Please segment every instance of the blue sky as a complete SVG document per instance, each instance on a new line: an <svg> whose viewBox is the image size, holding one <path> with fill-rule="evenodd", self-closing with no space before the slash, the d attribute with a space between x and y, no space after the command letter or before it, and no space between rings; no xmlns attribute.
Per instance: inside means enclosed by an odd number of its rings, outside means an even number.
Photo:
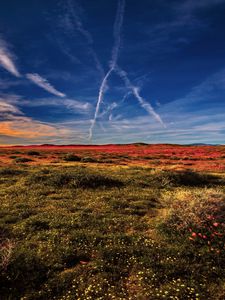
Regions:
<svg viewBox="0 0 225 300"><path fill-rule="evenodd" d="M0 144L41 144L45 143L64 144L91 144L145 142L150 143L220 143L225 144L225 0L152 0L106 0L43 0L35 1L21 0L19 1L5 1L1 4L0 17Z"/></svg>

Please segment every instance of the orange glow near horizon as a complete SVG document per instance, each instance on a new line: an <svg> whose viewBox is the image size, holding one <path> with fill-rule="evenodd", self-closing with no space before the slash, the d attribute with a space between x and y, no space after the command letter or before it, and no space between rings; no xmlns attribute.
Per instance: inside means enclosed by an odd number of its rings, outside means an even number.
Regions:
<svg viewBox="0 0 225 300"><path fill-rule="evenodd" d="M0 122L0 135L3 135L11 137L26 138L32 139L42 137L54 137L60 135L65 135L68 131L64 129L58 129L54 127L49 125L43 124L27 119L26 120L12 121L8 121Z"/></svg>

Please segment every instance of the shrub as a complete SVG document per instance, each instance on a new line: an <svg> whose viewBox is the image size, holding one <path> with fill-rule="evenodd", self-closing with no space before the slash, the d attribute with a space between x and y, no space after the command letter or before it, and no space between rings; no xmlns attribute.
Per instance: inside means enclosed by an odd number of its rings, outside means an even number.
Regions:
<svg viewBox="0 0 225 300"><path fill-rule="evenodd" d="M104 159L100 158L102 159L98 159L98 163L113 163L113 160L109 159Z"/></svg>
<svg viewBox="0 0 225 300"><path fill-rule="evenodd" d="M46 281L48 269L47 268L37 255L33 249L29 249L22 246L21 249L17 248L15 252L14 250L12 256L7 267L7 278L0 275L1 287L1 299L21 299L25 292L28 291L32 295L30 299L32 298L34 289L39 289L42 284Z"/></svg>
<svg viewBox="0 0 225 300"><path fill-rule="evenodd" d="M49 229L49 225L48 221L35 219L30 219L32 220L28 221L29 230L30 229L34 231L47 230Z"/></svg>
<svg viewBox="0 0 225 300"><path fill-rule="evenodd" d="M167 220L168 225L178 229L181 228L189 228L190 225L193 224L200 226L207 220L209 216L213 216L213 218L221 219L221 218L225 217L225 204L221 197L215 197L207 195L205 196L201 196L192 194L188 194L182 199L178 199L173 201L170 208L170 213Z"/></svg>
<svg viewBox="0 0 225 300"><path fill-rule="evenodd" d="M40 154L40 152L31 150L32 151L28 151L27 154L27 155L34 156L39 156Z"/></svg>
<svg viewBox="0 0 225 300"><path fill-rule="evenodd" d="M168 173L168 177L174 185L179 186L191 186L195 187L208 185L206 186L212 185L220 183L220 178L216 176L208 174L200 173L190 171L186 171L184 172L177 172Z"/></svg>
<svg viewBox="0 0 225 300"><path fill-rule="evenodd" d="M65 155L63 159L65 160L63 161L81 161L81 158L79 156L69 153L66 155Z"/></svg>
<svg viewBox="0 0 225 300"><path fill-rule="evenodd" d="M31 175L28 179L28 184L37 183L43 183L50 186L63 188L64 187L83 188L87 188L110 187L118 187L124 184L119 180L102 175L97 173L93 173L87 170L83 170L79 167L77 170L61 172L47 174L39 173L41 172Z"/></svg>
<svg viewBox="0 0 225 300"><path fill-rule="evenodd" d="M12 154L21 154L21 152L19 151L11 151Z"/></svg>
<svg viewBox="0 0 225 300"><path fill-rule="evenodd" d="M142 158L146 160L153 160L156 159L152 156L143 156Z"/></svg>
<svg viewBox="0 0 225 300"><path fill-rule="evenodd" d="M157 187L180 186L198 187L205 186L213 185L221 183L221 179L218 177L213 175L201 173L191 172L193 171L175 172L167 171L163 171L161 172L157 172L153 174L149 177L147 181L148 183Z"/></svg>
<svg viewBox="0 0 225 300"><path fill-rule="evenodd" d="M16 157L14 161L17 163L22 163L31 162L32 160L28 158L22 157L17 157L17 159Z"/></svg>
<svg viewBox="0 0 225 300"><path fill-rule="evenodd" d="M179 237L189 240L201 245L209 247L209 251L224 251L225 233L225 225L224 221L225 217L225 204L223 196L224 195L212 194L207 193L202 195L196 194L186 194L183 199L178 199L172 202L168 215L163 221L160 226L169 236L173 235Z"/></svg>
<svg viewBox="0 0 225 300"><path fill-rule="evenodd" d="M22 170L10 168L6 167L8 168L1 168L0 171L0 175L3 176L10 176L22 174L26 171Z"/></svg>
<svg viewBox="0 0 225 300"><path fill-rule="evenodd" d="M75 187L89 188L108 187L119 187L123 185L121 181L105 176L98 174L84 173L82 174L77 174L77 175L72 181L72 185Z"/></svg>
<svg viewBox="0 0 225 300"><path fill-rule="evenodd" d="M5 271L7 268L10 262L12 254L13 248L15 247L15 243L11 240L10 239L6 239L6 240L0 242L0 265L1 269Z"/></svg>
<svg viewBox="0 0 225 300"><path fill-rule="evenodd" d="M83 162L90 162L90 163L94 162L98 162L99 161L95 158L91 157L84 157L80 160Z"/></svg>

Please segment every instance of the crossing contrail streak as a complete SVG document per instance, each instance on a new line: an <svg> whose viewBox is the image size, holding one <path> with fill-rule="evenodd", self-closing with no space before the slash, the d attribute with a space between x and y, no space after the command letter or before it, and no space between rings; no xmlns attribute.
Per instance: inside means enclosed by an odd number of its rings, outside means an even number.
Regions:
<svg viewBox="0 0 225 300"><path fill-rule="evenodd" d="M96 66L96 68L99 72L102 78L105 74L104 70L103 68L93 47L93 40L92 36L89 31L85 29L81 20L79 16L76 12L72 3L71 0L68 0L68 6L70 10L70 13L75 23L76 28L80 33L86 40L89 48L89 52Z"/></svg>
<svg viewBox="0 0 225 300"><path fill-rule="evenodd" d="M114 45L112 51L112 55L110 63L110 67L108 71L102 81L99 91L98 98L95 111L94 118L91 123L91 125L89 131L89 140L91 140L92 139L94 126L95 126L99 111L107 85L108 78L115 69L117 64L118 57L121 41L121 30L123 22L123 18L125 5L125 0L119 0L118 5L116 17L114 24Z"/></svg>
<svg viewBox="0 0 225 300"><path fill-rule="evenodd" d="M161 118L155 111L151 105L150 103L146 102L146 100L141 97L138 87L137 87L133 85L128 77L126 72L117 66L115 70L118 75L122 78L127 88L131 91L134 96L138 101L142 108L152 116L164 127L166 127Z"/></svg>
<svg viewBox="0 0 225 300"><path fill-rule="evenodd" d="M91 125L89 131L89 140L92 139L94 127L96 123L99 113L100 106L103 100L104 94L106 90L107 86L107 82L112 72L116 72L119 76L123 80L125 85L135 97L140 105L147 113L155 118L164 128L166 127L161 118L159 114L157 114L151 104L149 103L140 95L138 87L132 84L125 71L119 67L117 63L118 59L121 42L121 29L123 24L123 20L125 5L125 0L119 0L118 5L116 16L114 24L114 46L113 46L111 59L109 63L109 69L102 81L99 90L98 98L95 111L94 117L92 121L91 120Z"/></svg>
<svg viewBox="0 0 225 300"><path fill-rule="evenodd" d="M104 93L105 91L108 78L113 70L111 67L109 70L103 79L103 80L100 87L99 92L98 99L95 111L94 119L92 120L91 125L89 131L89 140L91 140L93 133L93 131L96 121L99 111L100 105L103 99Z"/></svg>
<svg viewBox="0 0 225 300"><path fill-rule="evenodd" d="M112 56L110 64L111 68L115 69L114 68L116 67L119 53L121 42L121 29L123 24L123 20L125 5L125 0L120 0L118 3L118 7L116 17L114 24L114 33L113 31L114 39L114 46L112 52Z"/></svg>

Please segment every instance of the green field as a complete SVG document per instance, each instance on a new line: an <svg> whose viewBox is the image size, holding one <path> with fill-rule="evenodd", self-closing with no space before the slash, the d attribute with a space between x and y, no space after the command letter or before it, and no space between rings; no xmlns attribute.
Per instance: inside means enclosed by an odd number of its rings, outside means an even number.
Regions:
<svg viewBox="0 0 225 300"><path fill-rule="evenodd" d="M18 164L12 167L0 167L0 196L1 202L0 217L1 251L0 296L1 300L32 299L140 299L225 299L225 223L224 178L223 173L216 175L186 171L181 172L169 171L156 171L151 168L130 166L110 166L102 165L97 168L82 164L71 166L37 166Z"/></svg>

